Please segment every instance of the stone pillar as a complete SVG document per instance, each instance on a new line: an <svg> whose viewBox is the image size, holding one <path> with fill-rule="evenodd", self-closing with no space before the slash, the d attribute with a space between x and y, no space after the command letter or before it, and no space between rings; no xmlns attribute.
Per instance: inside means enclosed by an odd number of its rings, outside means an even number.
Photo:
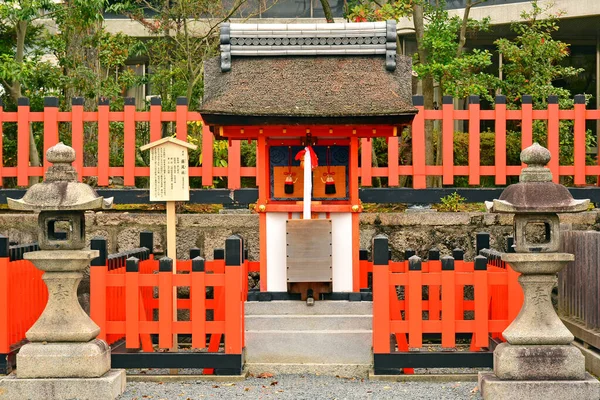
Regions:
<svg viewBox="0 0 600 400"><path fill-rule="evenodd" d="M81 308L77 298L77 288L83 276L83 272L99 254L99 250L83 250L85 243L85 210L105 207L105 201L88 186L76 181L77 175L71 165L75 156L73 149L60 143L48 150L47 159L54 164L47 172L44 183L32 186L21 200L8 199L10 208L39 211L39 251L27 253L23 256L44 272L43 279L48 289L48 302L42 314L26 334L29 343L22 347L17 355L17 373L0 380L0 399L116 399L125 389L125 370L110 370L110 348L105 341L95 339L101 330Z"/></svg>
<svg viewBox="0 0 600 400"><path fill-rule="evenodd" d="M600 382L585 372L585 359L579 350L570 343L575 339L556 314L551 301L551 291L557 281L556 274L575 258L572 254L558 253L560 234L558 212L577 212L587 209L588 201L574 200L565 188L553 183L550 171L544 167L550 161L550 153L536 143L521 153L521 160L528 165L521 174L519 184L509 186L497 200L487 206L493 212L514 212L515 253L504 253L501 258L520 274L519 282L523 290L524 302L520 313L503 333L506 342L497 346L494 352L494 373L479 373L479 386L484 400L497 400L524 399L533 400L564 399L593 400L600 399ZM536 224L539 230L543 227L543 235L536 241L526 235L528 224Z"/></svg>

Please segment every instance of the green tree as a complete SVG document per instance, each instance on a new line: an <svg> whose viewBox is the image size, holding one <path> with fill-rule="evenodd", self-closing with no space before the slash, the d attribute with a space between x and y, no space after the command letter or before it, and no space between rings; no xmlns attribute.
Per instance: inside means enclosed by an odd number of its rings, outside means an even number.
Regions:
<svg viewBox="0 0 600 400"><path fill-rule="evenodd" d="M206 0L180 0L176 2L167 2L160 0L119 0L110 7L111 11L124 15L141 24L152 34L152 38L145 45L144 54L148 57L151 70L150 81L154 92L160 95L165 107L173 107L178 96L184 96L189 99L191 108L197 107L202 96L204 66L203 60L217 55L219 42L218 29L223 22L243 11L247 0L233 0L229 2Z"/></svg>
<svg viewBox="0 0 600 400"><path fill-rule="evenodd" d="M469 17L471 8L486 0L466 0L463 16L451 17L447 11L445 0L392 0L382 3L377 0L357 0L356 4L349 6L348 18L353 21L373 21L393 19L398 20L405 17L412 18L417 45L417 52L414 56L414 70L421 81L425 108L434 109L434 82L439 83L442 94L463 98L470 94L479 94L487 97L492 77L482 71L491 64L491 56L490 52L475 50L469 53L465 49L468 35L474 32L487 30L489 26L489 17L477 22ZM434 138L433 121L427 121L425 129L426 155L426 164L431 165L441 163L441 146L437 152L433 143L441 143L441 132ZM436 177L428 177L428 186L440 186L442 181Z"/></svg>
<svg viewBox="0 0 600 400"><path fill-rule="evenodd" d="M534 109L546 109L548 96L558 96L559 108L564 109L573 109L573 100L571 92L566 88L557 86L557 81L575 77L584 70L563 65L564 60L570 55L569 44L553 39L552 34L559 30L558 19L563 12L551 12L551 6L541 7L537 1L533 1L531 11L522 11L521 18L525 21L512 24L511 29L517 36L511 40L504 38L498 39L495 43L503 58L502 72L503 80L498 80L497 90L506 96L508 108L516 109L520 107L523 95L531 95ZM559 126L560 154L560 164L573 164L573 121L561 121ZM534 140L546 145L547 139L547 124L543 121L534 121L533 128ZM587 140L588 147L594 145L594 138L588 131ZM512 128L518 131L518 125Z"/></svg>

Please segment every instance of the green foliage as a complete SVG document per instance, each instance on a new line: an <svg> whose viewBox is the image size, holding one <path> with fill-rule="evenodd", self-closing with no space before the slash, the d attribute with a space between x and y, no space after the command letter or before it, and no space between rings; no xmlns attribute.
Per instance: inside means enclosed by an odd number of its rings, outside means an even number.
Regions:
<svg viewBox="0 0 600 400"><path fill-rule="evenodd" d="M440 211L458 212L463 204L464 204L466 199L458 194L459 193L455 192L451 194L441 198L440 200L441 204L436 208Z"/></svg>
<svg viewBox="0 0 600 400"><path fill-rule="evenodd" d="M498 82L498 86L507 98L507 104L514 108L519 106L523 94L532 95L534 107L539 108L545 108L548 96L555 95L559 97L560 108L571 108L573 104L569 90L555 86L554 82L560 79L567 79L575 76L584 70L561 65L562 61L569 56L569 44L552 39L552 34L559 30L558 18L562 13L549 13L550 7L542 8L537 1L532 1L532 11L523 11L521 17L525 22L512 24L511 28L518 36L511 40L504 38L498 39L495 43L503 57L503 64L502 68L504 79Z"/></svg>

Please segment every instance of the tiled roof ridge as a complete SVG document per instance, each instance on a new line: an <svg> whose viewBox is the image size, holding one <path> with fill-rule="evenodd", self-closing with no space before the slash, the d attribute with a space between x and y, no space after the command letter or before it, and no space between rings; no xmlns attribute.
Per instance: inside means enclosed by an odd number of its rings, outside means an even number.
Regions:
<svg viewBox="0 0 600 400"><path fill-rule="evenodd" d="M396 20L377 22L301 24L265 24L223 23L220 30L221 72L229 72L232 67L232 57L257 56L294 56L381 55L385 56L385 66L388 71L394 71L396 67Z"/></svg>

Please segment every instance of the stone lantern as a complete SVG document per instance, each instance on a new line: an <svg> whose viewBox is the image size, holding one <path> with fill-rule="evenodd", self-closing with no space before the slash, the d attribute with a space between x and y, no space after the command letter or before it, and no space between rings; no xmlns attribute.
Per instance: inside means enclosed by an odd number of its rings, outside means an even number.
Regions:
<svg viewBox="0 0 600 400"><path fill-rule="evenodd" d="M48 302L42 314L26 334L29 343L22 347L17 355L17 367L16 374L0 380L0 398L89 399L113 399L123 392L125 384L124 370L110 370L110 348L104 341L96 339L101 330L81 308L77 298L77 288L90 261L99 255L98 250L85 250L85 211L112 207L112 199L103 199L88 185L77 181L77 173L71 164L75 159L75 150L61 143L47 150L47 160L53 164L47 171L44 182L33 185L21 199L8 199L9 208L17 210L39 211L39 251L24 254L24 258L29 260L39 269L45 272L42 278L48 289Z"/></svg>
<svg viewBox="0 0 600 400"><path fill-rule="evenodd" d="M589 200L575 200L564 186L552 182L552 172L544 166L550 161L550 151L535 143L521 152L521 161L528 165L522 172L518 183L507 187L498 199L485 203L490 212L514 214L515 253L502 253L502 259L521 275L519 281L524 293L524 303L517 317L502 334L507 341L497 346L494 352L494 373L479 373L479 386L484 399L565 399L596 400L600 398L600 382L586 373L584 355L571 343L575 338L564 325L554 310L551 300L551 292L557 281L556 274L575 258L573 254L558 253L560 241L559 213L587 211Z"/></svg>

